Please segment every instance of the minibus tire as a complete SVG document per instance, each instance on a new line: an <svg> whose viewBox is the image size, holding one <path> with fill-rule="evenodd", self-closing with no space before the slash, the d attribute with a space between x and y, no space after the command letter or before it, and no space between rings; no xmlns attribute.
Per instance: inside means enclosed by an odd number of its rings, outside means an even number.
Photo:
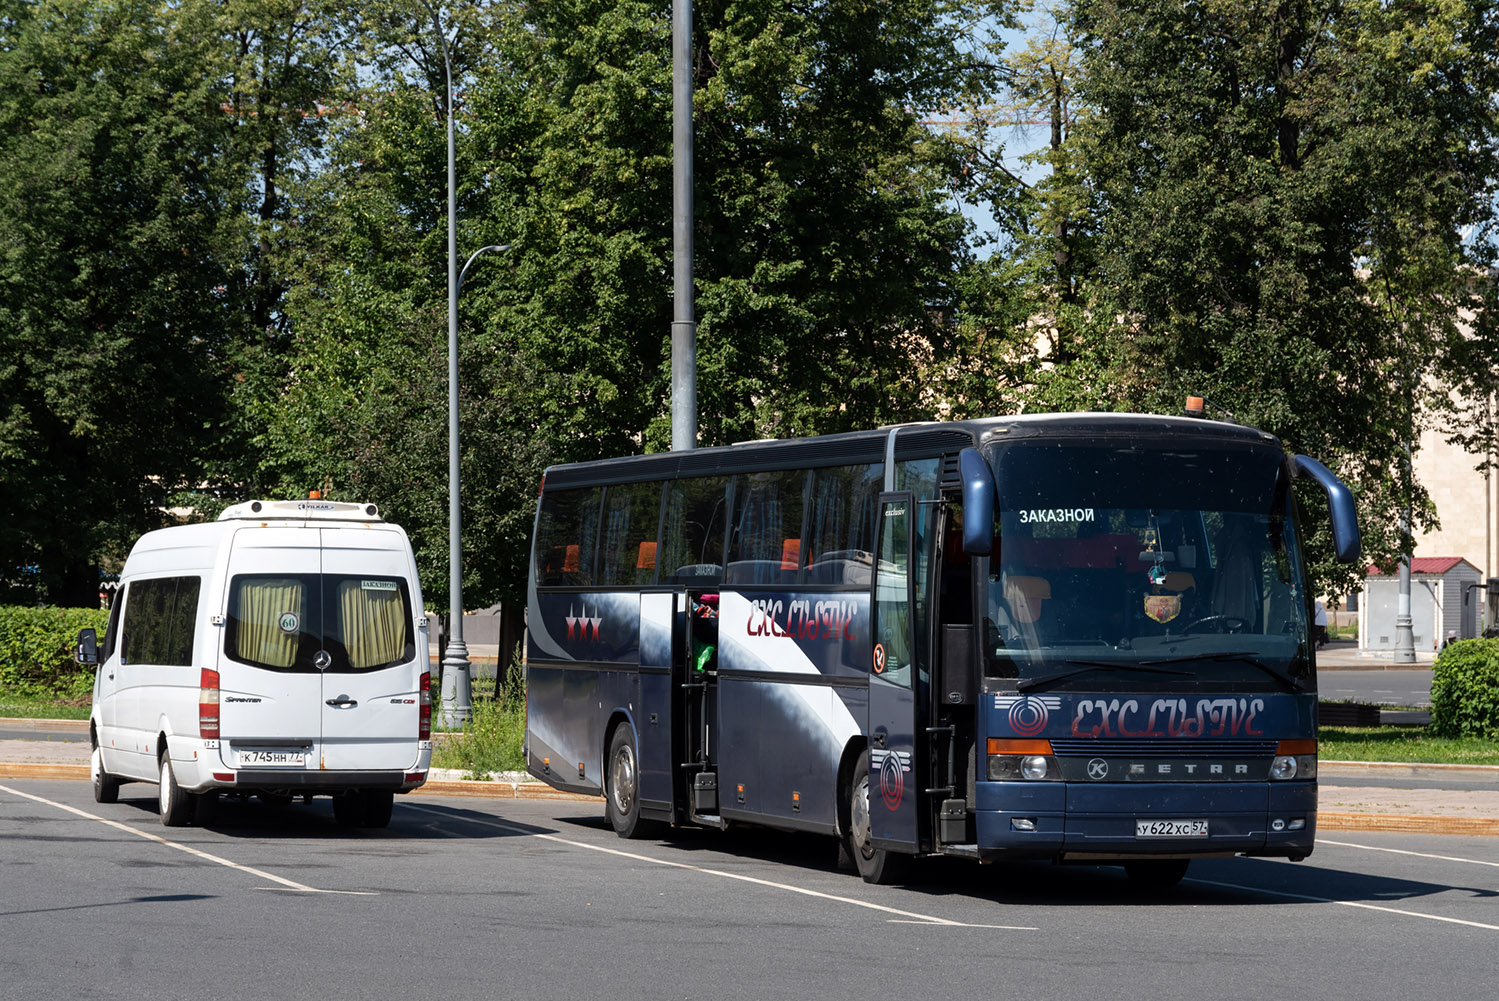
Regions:
<svg viewBox="0 0 1499 1001"><path fill-rule="evenodd" d="M342 794L332 795L334 817L336 825L343 828L352 828L360 826L364 812L364 799L360 792L351 790Z"/></svg>
<svg viewBox="0 0 1499 1001"><path fill-rule="evenodd" d="M211 789L193 796L193 822L196 826L205 827L210 826L215 822L221 794L218 789Z"/></svg>
<svg viewBox="0 0 1499 1001"><path fill-rule="evenodd" d="M848 795L847 814L850 821L845 836L845 846L865 882L878 885L888 885L902 881L908 870L910 857L882 849L875 848L871 845L869 756L867 750L861 753L854 769Z"/></svg>
<svg viewBox="0 0 1499 1001"><path fill-rule="evenodd" d="M387 828L392 818L394 797L393 790L365 790L361 795L363 801L361 826L368 828Z"/></svg>
<svg viewBox="0 0 1499 1001"><path fill-rule="evenodd" d="M92 785L95 801L102 804L117 803L121 781L105 771L102 758L102 750L96 746L92 750L90 764Z"/></svg>
<svg viewBox="0 0 1499 1001"><path fill-rule="evenodd" d="M665 827L659 822L643 820L640 816L639 783L640 775L638 754L632 730L628 723L620 723L613 731L605 764L604 776L606 813L611 825L620 838L635 839L658 836Z"/></svg>
<svg viewBox="0 0 1499 1001"><path fill-rule="evenodd" d="M168 827L177 827L186 826L190 821L193 805L192 798L177 784L172 768L168 749L163 749L160 759L159 784L159 811L162 824Z"/></svg>

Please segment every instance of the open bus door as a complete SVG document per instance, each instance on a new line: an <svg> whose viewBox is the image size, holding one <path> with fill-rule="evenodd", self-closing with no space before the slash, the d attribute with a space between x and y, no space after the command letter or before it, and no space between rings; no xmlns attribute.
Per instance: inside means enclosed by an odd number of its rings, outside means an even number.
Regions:
<svg viewBox="0 0 1499 1001"><path fill-rule="evenodd" d="M874 639L868 700L869 768L868 804L871 847L913 854L918 846L918 803L922 773L916 759L917 708L915 692L913 551L917 510L914 495L908 492L881 493L876 567L872 579L872 626Z"/></svg>

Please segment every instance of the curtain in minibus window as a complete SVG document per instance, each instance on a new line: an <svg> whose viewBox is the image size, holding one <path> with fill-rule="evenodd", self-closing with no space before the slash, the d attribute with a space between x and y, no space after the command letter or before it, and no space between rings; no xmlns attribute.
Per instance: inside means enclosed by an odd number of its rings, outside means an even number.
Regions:
<svg viewBox="0 0 1499 1001"><path fill-rule="evenodd" d="M291 667L296 660L302 624L306 622L307 610L306 586L303 581L290 578L252 578L238 582L238 608L235 652L231 655L242 661L283 669Z"/></svg>
<svg viewBox="0 0 1499 1001"><path fill-rule="evenodd" d="M392 664L405 658L407 646L407 627L405 610L398 584L395 580L362 579L343 579L337 585L337 598L341 619L344 643L350 668L360 670Z"/></svg>

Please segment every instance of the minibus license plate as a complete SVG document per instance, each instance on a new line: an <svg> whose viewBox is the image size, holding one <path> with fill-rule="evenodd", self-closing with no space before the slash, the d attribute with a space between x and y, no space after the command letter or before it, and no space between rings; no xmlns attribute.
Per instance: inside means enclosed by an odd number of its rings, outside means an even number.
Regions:
<svg viewBox="0 0 1499 1001"><path fill-rule="evenodd" d="M240 749L237 752L238 765L242 767L267 766L278 766L305 767L306 752L302 750L274 750Z"/></svg>
<svg viewBox="0 0 1499 1001"><path fill-rule="evenodd" d="M1208 822L1204 819L1193 819L1189 820L1136 820L1136 838L1208 837Z"/></svg>

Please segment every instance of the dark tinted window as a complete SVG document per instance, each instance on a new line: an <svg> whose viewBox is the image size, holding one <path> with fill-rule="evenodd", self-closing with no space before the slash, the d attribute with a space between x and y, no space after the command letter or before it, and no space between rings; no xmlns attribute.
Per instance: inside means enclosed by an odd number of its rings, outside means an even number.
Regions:
<svg viewBox="0 0 1499 1001"><path fill-rule="evenodd" d="M598 581L602 586L651 584L655 581L657 561L657 533L659 524L662 492L660 482L649 482L608 487L605 495L603 519L603 534Z"/></svg>
<svg viewBox="0 0 1499 1001"><path fill-rule="evenodd" d="M796 581L802 562L802 511L808 471L799 470L739 475L736 482L735 531L725 581L736 584L786 584Z"/></svg>
<svg viewBox="0 0 1499 1001"><path fill-rule="evenodd" d="M705 477L667 482L663 530L658 561L661 581L671 583L714 583L722 580L723 548L731 481L726 477Z"/></svg>
<svg viewBox="0 0 1499 1001"><path fill-rule="evenodd" d="M601 488L566 490L545 492L542 499L534 555L536 584L544 586L591 586L594 582L594 562L598 536Z"/></svg>
<svg viewBox="0 0 1499 1001"><path fill-rule="evenodd" d="M808 512L806 579L809 583L868 585L873 561L872 551L875 544L876 502L881 486L882 464L819 469L814 472Z"/></svg>
<svg viewBox="0 0 1499 1001"><path fill-rule="evenodd" d="M201 580L196 577L174 577L131 581L127 589L121 645L121 663L181 666L191 666Z"/></svg>

